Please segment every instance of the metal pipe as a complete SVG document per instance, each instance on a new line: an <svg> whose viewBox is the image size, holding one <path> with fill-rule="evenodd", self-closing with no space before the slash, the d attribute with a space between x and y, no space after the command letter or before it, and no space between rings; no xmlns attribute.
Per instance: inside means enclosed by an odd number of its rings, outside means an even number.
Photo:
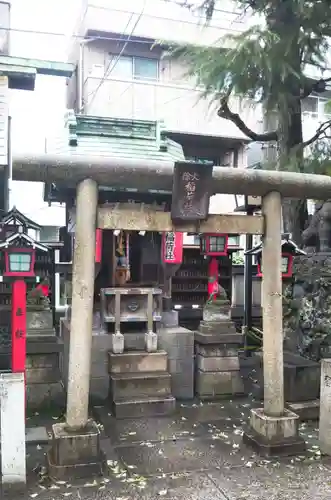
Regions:
<svg viewBox="0 0 331 500"><path fill-rule="evenodd" d="M4 206L3 208L5 213L9 211L10 207L11 200L12 172L12 117L8 115L7 143L7 164L4 171Z"/></svg>
<svg viewBox="0 0 331 500"><path fill-rule="evenodd" d="M145 192L149 189L172 190L174 162L110 157L48 154L43 154L36 156L26 155L15 155L13 159L13 178L16 180L42 182L49 182L64 183L67 187L74 186L86 178L92 178L100 185L104 186L134 188ZM214 167L212 193L235 194L258 196L263 196L272 191L278 191L283 197L322 199L331 199L331 177L313 174L303 174L280 171L270 171L243 169L236 169L229 167Z"/></svg>
<svg viewBox="0 0 331 500"><path fill-rule="evenodd" d="M76 75L77 81L77 112L80 113L82 112L83 105L83 101L84 79L84 56L85 40L83 40L79 45L79 56L78 65L76 69L77 73Z"/></svg>

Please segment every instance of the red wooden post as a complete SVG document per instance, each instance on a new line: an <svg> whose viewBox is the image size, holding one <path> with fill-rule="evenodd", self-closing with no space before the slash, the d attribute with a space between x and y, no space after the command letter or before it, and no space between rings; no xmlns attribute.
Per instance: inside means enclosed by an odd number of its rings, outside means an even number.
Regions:
<svg viewBox="0 0 331 500"><path fill-rule="evenodd" d="M15 280L12 285L12 372L15 373L19 372L25 373L26 353L26 284L24 280Z"/></svg>
<svg viewBox="0 0 331 500"><path fill-rule="evenodd" d="M96 229L96 234L95 253L95 263L96 263L100 264L102 260L102 235L103 237L102 229L98 229L100 228Z"/></svg>
<svg viewBox="0 0 331 500"><path fill-rule="evenodd" d="M210 261L208 265L208 294L209 298L213 293L217 294L218 290L218 282L219 266L218 259L214 257L209 260ZM215 294L214 299L217 298Z"/></svg>

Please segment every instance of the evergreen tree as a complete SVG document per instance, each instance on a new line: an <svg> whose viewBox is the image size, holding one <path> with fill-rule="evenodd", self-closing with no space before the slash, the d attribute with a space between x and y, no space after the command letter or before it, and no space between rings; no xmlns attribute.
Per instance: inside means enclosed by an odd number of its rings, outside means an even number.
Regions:
<svg viewBox="0 0 331 500"><path fill-rule="evenodd" d="M195 76L198 84L205 88L203 96L217 102L218 116L230 120L253 141L264 142L274 141L277 145L278 157L276 168L286 170L291 169L303 173L308 163L304 159L304 149L331 133L331 121L324 122L309 140L303 142L301 106L302 100L313 94L323 93L331 78L316 80L307 77L307 67L315 67L322 71L326 68L326 61L331 33L331 0L237 0L237 4L242 8L245 14L253 13L262 21L240 34L226 36L219 47L178 46L173 48L172 55L185 61L189 69L188 73ZM276 113L278 128L261 134L251 130L239 115L231 110L230 98L233 94L262 104L267 113ZM300 200L284 200L283 207L284 230L291 233L295 242L300 243L301 233L305 226L307 218L306 202ZM222 0L204 0L201 5L208 21L212 18L216 6L222 9Z"/></svg>

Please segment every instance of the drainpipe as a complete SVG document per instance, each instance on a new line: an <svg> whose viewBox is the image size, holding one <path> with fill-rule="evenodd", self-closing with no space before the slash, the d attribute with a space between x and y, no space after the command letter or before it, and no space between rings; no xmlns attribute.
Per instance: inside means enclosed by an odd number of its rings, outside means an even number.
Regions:
<svg viewBox="0 0 331 500"><path fill-rule="evenodd" d="M77 114L83 114L84 110L83 111L84 105L84 65L84 49L87 44L95 41L100 38L96 37L87 39L81 41L79 45L79 55L77 71Z"/></svg>
<svg viewBox="0 0 331 500"><path fill-rule="evenodd" d="M77 70L77 77L76 75L77 81L77 111L79 114L82 112L83 104L83 96L84 80L83 82L84 76L84 67L83 69L84 61L84 52L85 40L83 40L79 45L79 58Z"/></svg>
<svg viewBox="0 0 331 500"><path fill-rule="evenodd" d="M4 171L4 184L3 188L4 190L4 206L3 208L5 213L9 211L10 207L11 190L12 176L12 150L11 139L12 121L12 117L8 116L7 139L7 165Z"/></svg>

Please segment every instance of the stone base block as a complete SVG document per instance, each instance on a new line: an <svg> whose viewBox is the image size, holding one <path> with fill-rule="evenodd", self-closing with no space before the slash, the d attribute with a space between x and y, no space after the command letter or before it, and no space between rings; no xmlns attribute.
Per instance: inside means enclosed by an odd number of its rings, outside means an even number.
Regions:
<svg viewBox="0 0 331 500"><path fill-rule="evenodd" d="M260 454L264 456L279 455L287 456L302 453L305 449L305 441L298 434L298 428L299 416L288 410L284 409L284 415L280 417L266 416L263 409L251 409L250 428L244 435L243 439L246 444L252 447Z"/></svg>
<svg viewBox="0 0 331 500"><path fill-rule="evenodd" d="M158 342L161 349L168 353L168 371L171 376L171 393L175 398L184 399L192 399L194 395L194 332L185 328L177 327L161 327L158 334Z"/></svg>
<svg viewBox="0 0 331 500"><path fill-rule="evenodd" d="M206 345L196 344L196 354L206 357L234 357L238 355L238 344Z"/></svg>
<svg viewBox="0 0 331 500"><path fill-rule="evenodd" d="M109 373L128 373L151 372L161 372L167 370L167 353L164 351L160 351L151 353L135 351L137 352L128 352L120 354L109 353Z"/></svg>
<svg viewBox="0 0 331 500"><path fill-rule="evenodd" d="M220 398L238 396L244 394L244 388L243 381L238 370L230 372L229 371L219 372L204 372L200 370L196 370L196 394L200 399L209 400Z"/></svg>
<svg viewBox="0 0 331 500"><path fill-rule="evenodd" d="M211 332L211 333L199 331L195 331L195 343L203 345L213 345L219 347L225 344L230 344L239 346L239 345L243 344L243 334L234 332L224 333L217 333Z"/></svg>
<svg viewBox="0 0 331 500"><path fill-rule="evenodd" d="M250 430L245 432L243 436L243 441L246 445L250 447L261 456L265 457L278 456L290 456L302 454L306 448L304 439L299 436L295 438L287 438L280 442L270 442L266 440L266 439Z"/></svg>
<svg viewBox="0 0 331 500"><path fill-rule="evenodd" d="M284 352L284 392L286 401L293 402L311 401L318 398L320 394L320 388L321 368L320 363L307 359L295 354Z"/></svg>
<svg viewBox="0 0 331 500"><path fill-rule="evenodd" d="M50 440L50 438L47 432L46 427L40 426L36 427L34 427L26 428L26 445L37 444L48 444Z"/></svg>
<svg viewBox="0 0 331 500"><path fill-rule="evenodd" d="M142 399L138 398L129 400L113 402L113 413L116 418L140 418L144 417L167 416L173 414L176 408L176 400L171 396L163 398L161 397L157 398L157 397Z"/></svg>
<svg viewBox="0 0 331 500"><path fill-rule="evenodd" d="M111 374L110 379L110 395L114 401L129 399L139 397L143 398L148 397L160 396L164 397L171 394L171 377L169 373L165 372L146 372L142 373L133 373Z"/></svg>
<svg viewBox="0 0 331 500"><path fill-rule="evenodd" d="M27 408L30 411L38 411L44 409L61 408L65 406L65 394L63 385L60 381L56 383L47 383L27 384L26 388Z"/></svg>
<svg viewBox="0 0 331 500"><path fill-rule="evenodd" d="M100 448L100 432L95 422L89 421L85 429L74 431L68 430L65 423L58 423L53 425L52 430L52 445L47 455L47 461L49 476L57 480L64 479L90 477L94 475L101 475L103 471L104 458Z"/></svg>
<svg viewBox="0 0 331 500"><path fill-rule="evenodd" d="M320 400L314 400L312 401L307 401L296 403L287 403L288 409L293 412L299 416L300 421L317 420L319 419L320 405Z"/></svg>
<svg viewBox="0 0 331 500"><path fill-rule="evenodd" d="M239 371L239 360L238 356L221 358L223 357L205 357L198 354L196 357L196 364L198 369L204 372L214 372L219 371L223 372L228 371Z"/></svg>
<svg viewBox="0 0 331 500"><path fill-rule="evenodd" d="M230 320L220 321L204 321L200 322L199 328L199 332L203 333L204 334L211 334L222 335L235 334L236 332L235 326L233 322L229 319Z"/></svg>

